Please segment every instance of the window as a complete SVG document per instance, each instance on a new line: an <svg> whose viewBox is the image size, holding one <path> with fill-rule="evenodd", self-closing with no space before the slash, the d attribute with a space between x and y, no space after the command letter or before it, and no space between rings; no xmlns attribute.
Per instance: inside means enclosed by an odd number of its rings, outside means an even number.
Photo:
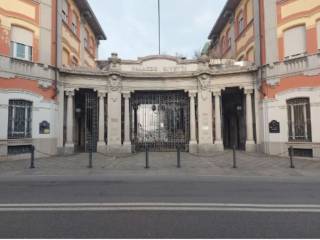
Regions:
<svg viewBox="0 0 320 240"><path fill-rule="evenodd" d="M32 54L33 36L33 32L27 30L23 28L12 26L11 31L11 56L15 58L21 59L23 60L32 61Z"/></svg>
<svg viewBox="0 0 320 240"><path fill-rule="evenodd" d="M27 138L31 138L31 134L32 112L32 103L28 101L22 100L9 100L8 127L8 138L10 139Z"/></svg>
<svg viewBox="0 0 320 240"><path fill-rule="evenodd" d="M298 27L291 28L285 31L284 34L284 47L285 57L287 57L296 55L301 54L306 52L306 30L305 26L296 26Z"/></svg>
<svg viewBox="0 0 320 240"><path fill-rule="evenodd" d="M66 0L63 0L62 9L62 17L63 21L67 23L68 21L69 6Z"/></svg>
<svg viewBox="0 0 320 240"><path fill-rule="evenodd" d="M224 35L221 39L221 54L223 54L225 49L225 39Z"/></svg>
<svg viewBox="0 0 320 240"><path fill-rule="evenodd" d="M85 33L84 40L84 47L87 48L88 48L88 38L89 40L88 36L88 32L86 29L85 31L84 35Z"/></svg>
<svg viewBox="0 0 320 240"><path fill-rule="evenodd" d="M318 44L316 45L318 45L318 49L320 49L320 20L318 20L316 25L317 27L317 40Z"/></svg>
<svg viewBox="0 0 320 240"><path fill-rule="evenodd" d="M90 40L90 45L91 53L94 54L95 54L95 41L93 37L91 37Z"/></svg>
<svg viewBox="0 0 320 240"><path fill-rule="evenodd" d="M76 13L73 12L72 17L72 23L71 27L73 32L76 34L77 34L77 26L78 24L77 23L78 21Z"/></svg>
<svg viewBox="0 0 320 240"><path fill-rule="evenodd" d="M244 19L243 12L241 12L238 17L237 19L238 29L238 34L241 34L243 31L245 26L244 25Z"/></svg>
<svg viewBox="0 0 320 240"><path fill-rule="evenodd" d="M289 142L290 141L311 141L311 128L310 107L309 98L296 98L287 101L288 115Z"/></svg>
<svg viewBox="0 0 320 240"><path fill-rule="evenodd" d="M227 36L227 48L230 48L231 46L231 42L230 29L227 31L226 38Z"/></svg>

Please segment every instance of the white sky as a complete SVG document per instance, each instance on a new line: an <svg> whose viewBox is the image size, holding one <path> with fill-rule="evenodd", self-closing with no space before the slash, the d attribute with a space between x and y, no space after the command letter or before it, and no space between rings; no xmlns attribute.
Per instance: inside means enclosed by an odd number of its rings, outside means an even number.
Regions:
<svg viewBox="0 0 320 240"><path fill-rule="evenodd" d="M88 0L108 38L108 41L102 41L100 45L99 56L100 59L106 59L114 52L118 53L120 58L125 59L133 59L144 56L158 53L157 0ZM210 32L226 1L227 0L161 0L161 46L161 53L166 54L175 55L179 53L189 58L193 57L195 51L199 51L205 43Z"/></svg>

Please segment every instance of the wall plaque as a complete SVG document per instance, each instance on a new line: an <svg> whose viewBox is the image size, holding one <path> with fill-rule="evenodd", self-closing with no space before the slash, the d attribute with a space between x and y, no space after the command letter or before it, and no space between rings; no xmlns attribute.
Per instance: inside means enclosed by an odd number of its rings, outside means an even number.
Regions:
<svg viewBox="0 0 320 240"><path fill-rule="evenodd" d="M269 124L269 133L280 133L280 123L278 121L274 120L272 120Z"/></svg>
<svg viewBox="0 0 320 240"><path fill-rule="evenodd" d="M50 123L46 121L42 121L39 125L39 130L40 134L50 134Z"/></svg>

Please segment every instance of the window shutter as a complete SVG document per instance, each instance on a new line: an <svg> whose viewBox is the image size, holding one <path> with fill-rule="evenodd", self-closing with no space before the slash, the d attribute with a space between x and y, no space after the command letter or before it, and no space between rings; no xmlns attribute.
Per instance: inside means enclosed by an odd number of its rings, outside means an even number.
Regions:
<svg viewBox="0 0 320 240"><path fill-rule="evenodd" d="M29 46L33 46L33 32L30 31L23 28L18 27L14 26L12 26L11 31L11 40L14 42L20 43Z"/></svg>
<svg viewBox="0 0 320 240"><path fill-rule="evenodd" d="M284 43L285 57L303 53L306 52L306 31L305 26L299 26L286 30L284 33Z"/></svg>

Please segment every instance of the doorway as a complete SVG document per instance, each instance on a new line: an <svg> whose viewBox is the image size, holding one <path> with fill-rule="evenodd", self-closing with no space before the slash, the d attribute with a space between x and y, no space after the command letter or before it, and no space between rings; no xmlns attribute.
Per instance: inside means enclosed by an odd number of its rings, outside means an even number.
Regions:
<svg viewBox="0 0 320 240"><path fill-rule="evenodd" d="M190 108L188 95L183 91L138 91L133 94L131 101L131 131L133 144L136 151L144 151L146 144L151 151L156 151L160 152L167 151L175 151L178 144L181 148L181 150L187 150L189 142L189 114Z"/></svg>
<svg viewBox="0 0 320 240"><path fill-rule="evenodd" d="M98 132L98 112L97 93L91 89L81 89L75 93L75 136L76 150L80 152L87 152L91 151L96 152L97 148Z"/></svg>
<svg viewBox="0 0 320 240"><path fill-rule="evenodd" d="M226 88L226 90L222 92L222 109L223 131L223 144L226 149L230 149L234 147L239 150L245 150L246 137L245 114L245 97L243 89L235 88Z"/></svg>

